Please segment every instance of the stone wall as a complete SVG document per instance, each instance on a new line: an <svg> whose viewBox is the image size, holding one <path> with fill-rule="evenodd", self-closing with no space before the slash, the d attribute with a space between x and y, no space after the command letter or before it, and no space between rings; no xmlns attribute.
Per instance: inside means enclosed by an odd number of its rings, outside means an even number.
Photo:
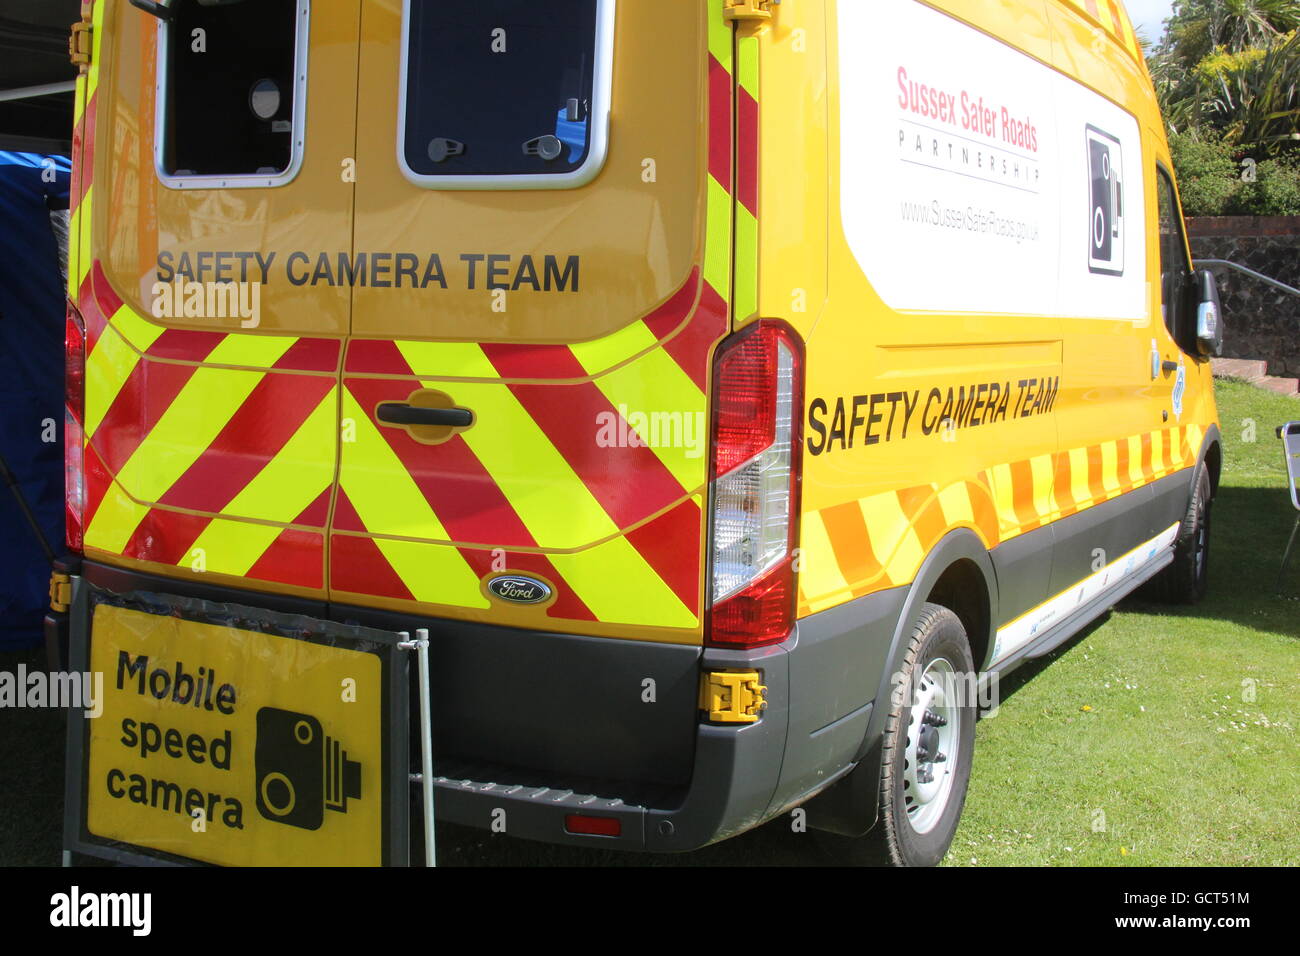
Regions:
<svg viewBox="0 0 1300 956"><path fill-rule="evenodd" d="M1269 375L1300 378L1300 300L1238 272L1221 267L1214 267L1220 290L1226 327L1224 357L1267 360ZM1193 256L1198 259L1223 259L1233 261L1291 286L1300 289L1300 217L1212 217L1186 220Z"/></svg>

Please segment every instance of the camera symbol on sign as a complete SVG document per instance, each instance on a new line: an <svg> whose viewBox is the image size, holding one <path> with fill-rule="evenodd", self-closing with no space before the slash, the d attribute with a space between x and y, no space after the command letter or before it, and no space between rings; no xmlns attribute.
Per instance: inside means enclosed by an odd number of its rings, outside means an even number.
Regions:
<svg viewBox="0 0 1300 956"><path fill-rule="evenodd" d="M1086 130L1090 186L1089 246L1089 268L1092 273L1120 276L1124 271L1124 207L1123 160L1122 145L1117 138L1089 124Z"/></svg>
<svg viewBox="0 0 1300 956"><path fill-rule="evenodd" d="M265 706L258 711L256 720L255 771L258 810L266 820L315 831L323 825L325 809L346 813L349 799L361 799L361 763L350 759L338 740L325 734L319 720L310 715Z"/></svg>

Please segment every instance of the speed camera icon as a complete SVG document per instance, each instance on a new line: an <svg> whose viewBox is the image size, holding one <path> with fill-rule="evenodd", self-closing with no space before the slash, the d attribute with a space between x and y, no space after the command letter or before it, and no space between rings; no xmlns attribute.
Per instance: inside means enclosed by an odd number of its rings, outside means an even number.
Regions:
<svg viewBox="0 0 1300 956"><path fill-rule="evenodd" d="M361 764L350 759L338 740L326 735L319 720L311 715L264 706L257 712L257 733L255 749L255 772L258 811L267 820L308 830L318 830L323 823L326 809L346 813L349 799L359 799L361 795Z"/></svg>
<svg viewBox="0 0 1300 956"><path fill-rule="evenodd" d="M1089 268L1092 273L1119 276L1124 272L1125 229L1125 202L1122 146L1118 139L1090 124L1085 130L1088 154L1090 211L1089 220Z"/></svg>

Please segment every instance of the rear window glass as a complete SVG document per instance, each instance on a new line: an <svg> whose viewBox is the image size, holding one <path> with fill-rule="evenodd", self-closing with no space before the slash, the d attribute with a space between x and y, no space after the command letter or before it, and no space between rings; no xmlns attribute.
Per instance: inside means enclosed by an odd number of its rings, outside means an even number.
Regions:
<svg viewBox="0 0 1300 956"><path fill-rule="evenodd" d="M574 178L580 169L601 161L607 116L608 41L613 0L407 0L402 153L407 172L419 177Z"/></svg>
<svg viewBox="0 0 1300 956"><path fill-rule="evenodd" d="M158 163L161 174L180 181L218 177L258 177L247 185L269 185L289 174L301 152L305 36L308 8L306 0L246 0L213 6L193 0L175 0L170 7L172 19L161 28Z"/></svg>

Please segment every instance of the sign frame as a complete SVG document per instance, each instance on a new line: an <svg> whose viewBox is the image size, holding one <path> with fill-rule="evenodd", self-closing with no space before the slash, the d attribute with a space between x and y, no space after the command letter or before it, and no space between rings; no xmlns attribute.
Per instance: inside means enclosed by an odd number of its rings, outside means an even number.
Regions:
<svg viewBox="0 0 1300 956"><path fill-rule="evenodd" d="M323 646L340 647L377 656L381 667L381 774L388 791L381 803L381 858L383 866L408 866L410 849L410 656L397 633L230 603L221 603L149 591L134 591L122 594L94 586L83 578L74 578L68 664L77 674L90 671L92 618L96 605L105 604L153 614L163 614L194 622L248 630L290 641L303 641ZM88 830L89 799L90 719L75 711L68 711L64 806L64 863L69 865L71 852L115 863L142 866L214 866L209 862L98 836Z"/></svg>

